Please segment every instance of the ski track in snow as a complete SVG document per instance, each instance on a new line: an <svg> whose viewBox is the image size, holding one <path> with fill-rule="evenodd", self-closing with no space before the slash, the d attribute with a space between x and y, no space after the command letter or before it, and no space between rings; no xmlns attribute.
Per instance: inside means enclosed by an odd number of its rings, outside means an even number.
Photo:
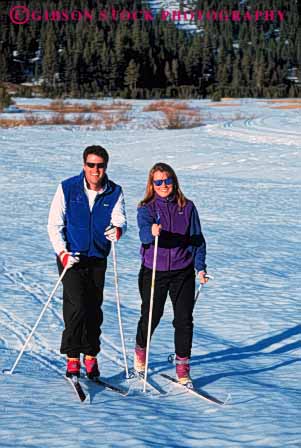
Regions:
<svg viewBox="0 0 301 448"><path fill-rule="evenodd" d="M113 131L98 131L73 127L37 127L0 130L1 217L0 286L0 369L10 369L57 280L55 261L46 230L49 205L60 180L80 172L82 150L89 144L102 143L110 152L109 175L124 187L129 223L127 235L117 244L119 281L125 337L130 368L140 305L137 284L139 265L139 244L136 223L136 205L144 193L148 169L159 160L168 162L176 169L185 194L195 202L199 210L208 248L208 269L216 277L202 290L195 309L192 374L197 386L223 400L230 392L232 399L228 406L216 407L178 390L157 374L163 372L174 374L174 366L166 361L173 350L172 308L167 302L164 316L152 340L150 359L151 377L167 394L159 396L151 391L143 396L141 383L128 385L123 373L123 360L117 319L113 267L110 258L106 278L102 351L99 358L104 377L131 389L127 398L82 383L91 396L91 406L77 403L70 387L63 379L65 361L59 350L62 327L61 292L59 288L13 375L0 375L1 402L0 447L125 447L247 447L301 447L300 366L301 335L300 314L300 172L301 118L300 109L280 110L269 108L269 101L233 100L238 107L211 107L210 102L193 100L192 104L210 117L210 124L195 129L169 130L147 129L148 115L140 112L146 102L133 101L133 123L128 127ZM43 100L21 100L30 103ZM241 119L233 119L238 111Z"/></svg>

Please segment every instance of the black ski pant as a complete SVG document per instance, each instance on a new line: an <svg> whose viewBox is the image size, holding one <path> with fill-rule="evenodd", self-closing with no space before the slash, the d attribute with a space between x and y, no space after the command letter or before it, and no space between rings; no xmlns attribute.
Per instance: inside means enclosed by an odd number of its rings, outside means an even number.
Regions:
<svg viewBox="0 0 301 448"><path fill-rule="evenodd" d="M191 265L185 269L172 271L156 271L156 275L153 306L151 333L152 334L159 323L164 311L164 306L169 292L173 308L174 314L173 324L175 331L174 335L175 349L176 354L181 357L191 357L191 351L193 332L193 314L195 290L195 276L194 267ZM146 347L148 326L150 298L151 288L152 270L143 266L142 265L139 275L138 281L140 294L142 302L141 307L141 315L137 328L136 343L141 347Z"/></svg>
<svg viewBox="0 0 301 448"><path fill-rule="evenodd" d="M66 354L70 357L79 357L80 353L88 355L95 356L100 350L100 342L101 326L103 319L102 307L105 277L105 273L107 265L107 260L94 257L81 258L80 262L72 266L66 273L63 279L63 315L65 326L62 336L61 347L61 353ZM59 272L61 275L63 268L58 258L57 261Z"/></svg>

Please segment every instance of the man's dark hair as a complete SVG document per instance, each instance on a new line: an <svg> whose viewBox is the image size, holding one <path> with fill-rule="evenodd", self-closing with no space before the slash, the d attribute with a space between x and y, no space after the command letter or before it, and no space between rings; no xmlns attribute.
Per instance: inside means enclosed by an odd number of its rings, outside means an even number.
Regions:
<svg viewBox="0 0 301 448"><path fill-rule="evenodd" d="M109 155L105 148L101 147L103 146L92 145L87 147L86 148L83 153L83 160L85 164L89 154L94 154L98 156L103 158L106 165L108 164L109 159Z"/></svg>

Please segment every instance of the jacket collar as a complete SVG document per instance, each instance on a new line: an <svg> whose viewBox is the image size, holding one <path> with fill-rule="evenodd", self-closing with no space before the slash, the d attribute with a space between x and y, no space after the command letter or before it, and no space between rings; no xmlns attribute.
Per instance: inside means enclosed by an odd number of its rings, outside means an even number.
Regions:
<svg viewBox="0 0 301 448"><path fill-rule="evenodd" d="M102 193L106 192L110 192L112 188L109 180L107 174L105 174L103 179L102 182L102 186L103 190ZM84 182L86 182L86 181L83 169L79 176L80 183L83 189L84 189Z"/></svg>
<svg viewBox="0 0 301 448"><path fill-rule="evenodd" d="M167 197L165 198L164 198L160 196L156 193L155 194L155 201L157 201L163 203L171 203L175 202L175 195L173 193Z"/></svg>

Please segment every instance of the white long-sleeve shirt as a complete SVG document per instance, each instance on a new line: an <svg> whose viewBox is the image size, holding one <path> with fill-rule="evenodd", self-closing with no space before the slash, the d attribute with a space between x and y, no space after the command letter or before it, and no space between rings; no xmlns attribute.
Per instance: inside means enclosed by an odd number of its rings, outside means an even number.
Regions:
<svg viewBox="0 0 301 448"><path fill-rule="evenodd" d="M64 232L66 207L64 193L63 194L62 184L59 184L51 204L49 215L47 228L50 240L56 254L67 250ZM111 218L111 225L122 228L122 233L124 234L126 230L127 224L124 197L122 191L112 211ZM89 203L90 211L92 210L96 197L101 194L106 190L106 185L102 190L98 191L91 190L87 188L86 180L84 180L84 190L87 196Z"/></svg>

